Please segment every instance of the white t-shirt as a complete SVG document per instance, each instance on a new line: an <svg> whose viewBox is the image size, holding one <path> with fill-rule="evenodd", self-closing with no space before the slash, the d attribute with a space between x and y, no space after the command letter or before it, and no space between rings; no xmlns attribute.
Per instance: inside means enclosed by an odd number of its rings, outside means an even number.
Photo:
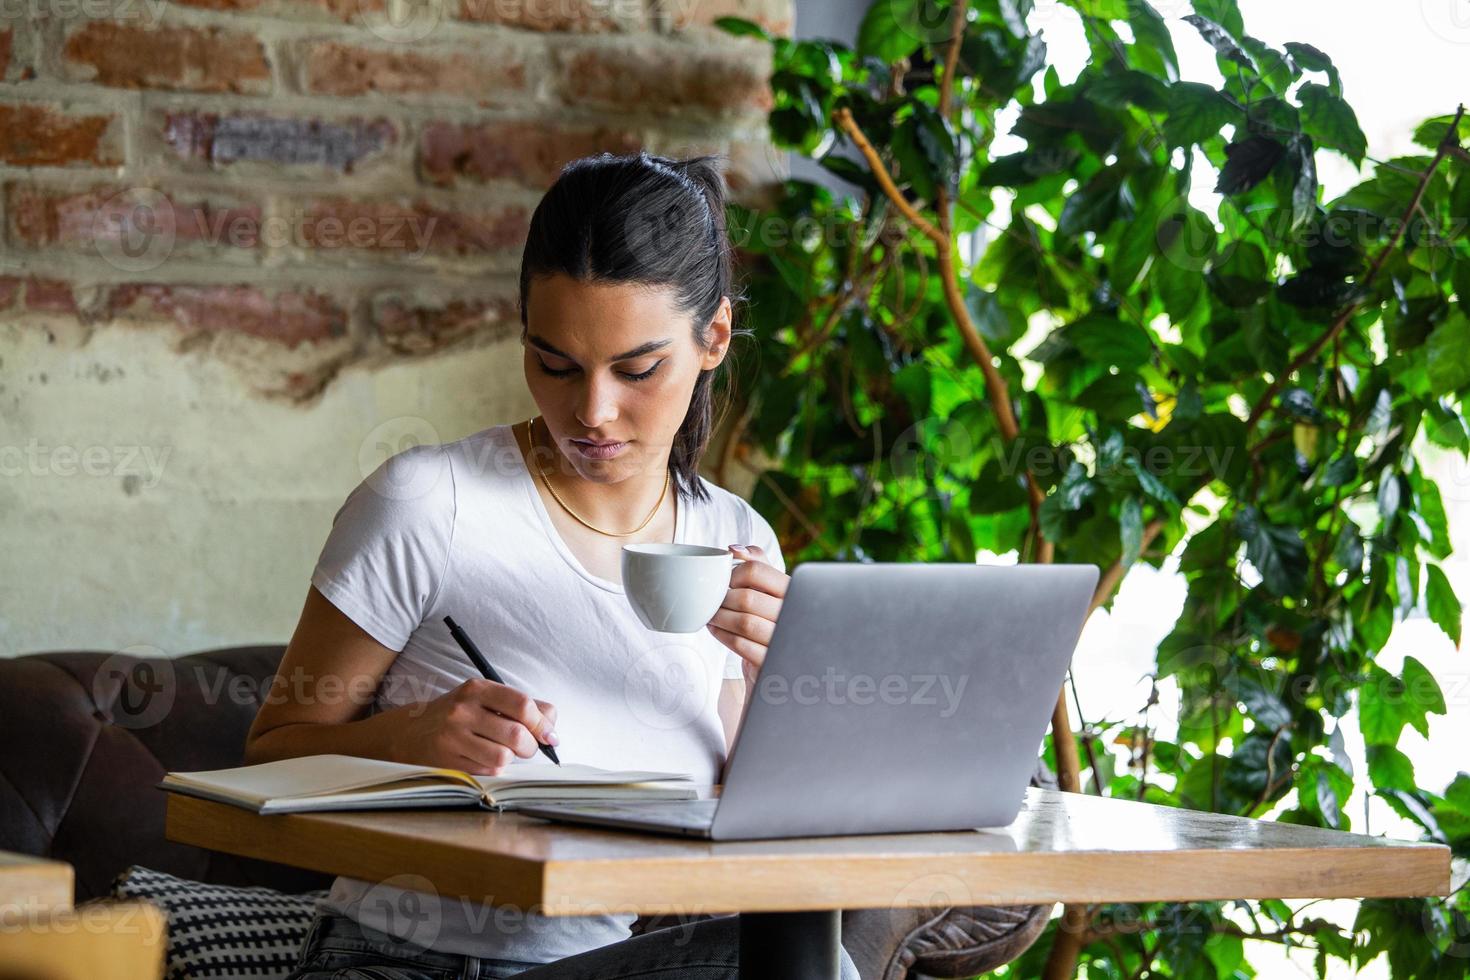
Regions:
<svg viewBox="0 0 1470 980"><path fill-rule="evenodd" d="M661 635L640 624L619 585L589 574L554 528L509 426L500 424L447 444L415 447L390 458L351 492L337 514L310 581L328 600L382 644L399 652L375 695L382 708L433 699L479 675L442 622L447 614L466 630L509 686L556 705L560 760L609 768L689 772L700 785L716 782L726 749L716 702L723 677L741 678L741 659L707 632ZM427 881L409 874L378 884L338 877L325 904L369 926L447 952L543 964L626 938L636 915L612 908L606 915L542 916L537 909L486 908L496 897L496 882L484 881L484 903L426 894ZM701 478L710 500L677 499L674 541L723 547L743 543L759 545L774 566L786 568L770 524L742 498Z"/></svg>

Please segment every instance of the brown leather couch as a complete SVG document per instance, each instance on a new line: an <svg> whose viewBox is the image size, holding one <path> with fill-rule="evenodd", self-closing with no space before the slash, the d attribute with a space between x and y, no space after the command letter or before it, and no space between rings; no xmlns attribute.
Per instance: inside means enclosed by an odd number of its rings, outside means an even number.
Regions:
<svg viewBox="0 0 1470 980"><path fill-rule="evenodd" d="M164 794L155 788L163 773L239 766L245 734L285 648L276 644L212 650L174 659L152 659L100 652L50 652L0 660L0 849L66 860L75 867L78 901L106 894L113 876L133 864L213 883L262 885L293 892L325 887L329 879L319 874L169 843L164 837ZM1005 908L891 909L848 910L843 913L842 938L865 980L902 980L912 972L934 977L969 977L1009 961L1030 947L1050 916L1051 906ZM1046 782L1044 768L1033 782Z"/></svg>

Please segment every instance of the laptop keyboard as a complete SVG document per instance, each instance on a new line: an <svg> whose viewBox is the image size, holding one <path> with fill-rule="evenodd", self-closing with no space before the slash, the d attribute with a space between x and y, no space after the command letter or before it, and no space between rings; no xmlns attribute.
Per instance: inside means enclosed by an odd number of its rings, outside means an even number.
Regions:
<svg viewBox="0 0 1470 980"><path fill-rule="evenodd" d="M718 799L682 801L653 801L638 803L616 803L556 804L557 810L635 818L668 825L695 827L705 827L712 823Z"/></svg>

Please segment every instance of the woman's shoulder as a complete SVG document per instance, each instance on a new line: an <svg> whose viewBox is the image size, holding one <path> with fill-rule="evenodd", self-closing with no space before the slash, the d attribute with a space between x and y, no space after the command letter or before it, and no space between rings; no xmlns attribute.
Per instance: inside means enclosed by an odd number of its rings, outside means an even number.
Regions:
<svg viewBox="0 0 1470 980"><path fill-rule="evenodd" d="M766 547L775 540L775 535L766 519L748 500L732 491L708 480L701 475L697 477L708 496L702 505L709 515L713 526L710 530L734 534L741 539L721 543L751 543Z"/></svg>
<svg viewBox="0 0 1470 980"><path fill-rule="evenodd" d="M501 424L482 429L453 441L425 441L402 448L388 457L364 478L363 484L385 498L406 503L433 502L436 497L453 496L458 485L509 477L523 464L508 425Z"/></svg>

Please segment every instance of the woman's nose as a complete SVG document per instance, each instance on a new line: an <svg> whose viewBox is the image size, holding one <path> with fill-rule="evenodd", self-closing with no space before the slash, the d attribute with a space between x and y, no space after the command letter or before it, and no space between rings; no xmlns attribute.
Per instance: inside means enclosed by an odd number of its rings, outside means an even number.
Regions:
<svg viewBox="0 0 1470 980"><path fill-rule="evenodd" d="M578 421L589 429L594 429L616 420L618 415L614 386L596 378L589 380L582 392L577 411Z"/></svg>

